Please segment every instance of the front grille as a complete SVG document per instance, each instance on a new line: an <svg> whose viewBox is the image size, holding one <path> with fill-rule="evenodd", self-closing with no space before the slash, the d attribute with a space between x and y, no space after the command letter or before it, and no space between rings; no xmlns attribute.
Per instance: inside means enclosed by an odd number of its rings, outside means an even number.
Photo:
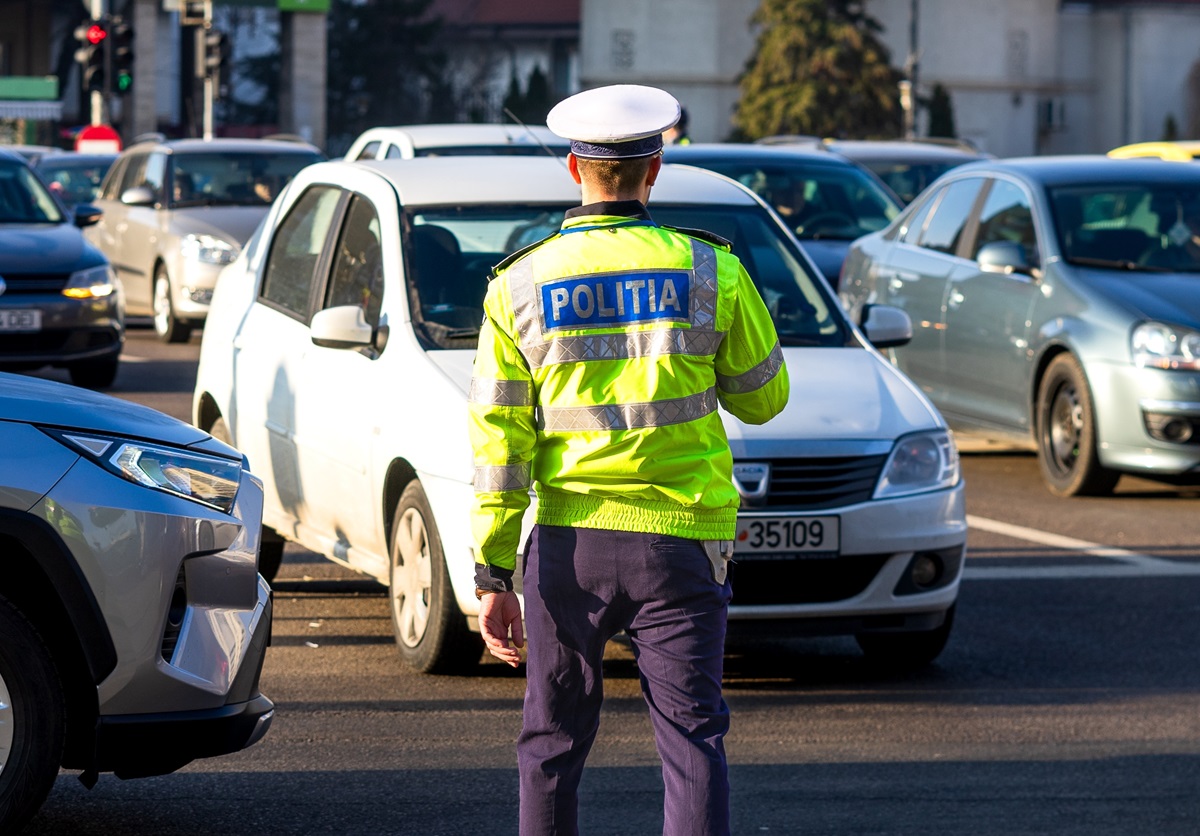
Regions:
<svg viewBox="0 0 1200 836"><path fill-rule="evenodd" d="M891 554L874 554L822 559L798 559L790 555L780 560L747 559L739 560L736 556L730 566L730 581L732 589L731 606L753 606L821 603L844 600L859 594L869 585L889 558Z"/></svg>
<svg viewBox="0 0 1200 836"><path fill-rule="evenodd" d="M6 285L5 295L60 293L69 281L70 274L17 274L5 272L0 274Z"/></svg>
<svg viewBox="0 0 1200 836"><path fill-rule="evenodd" d="M870 500L888 456L884 454L867 456L775 459L769 461L771 468L768 493L762 504L743 504L743 509L759 509L764 508L801 511L824 509L854 504Z"/></svg>

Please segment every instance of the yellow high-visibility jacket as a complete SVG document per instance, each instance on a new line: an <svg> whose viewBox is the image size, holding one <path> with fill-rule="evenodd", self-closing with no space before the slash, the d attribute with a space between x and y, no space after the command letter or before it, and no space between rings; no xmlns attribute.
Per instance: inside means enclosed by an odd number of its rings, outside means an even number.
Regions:
<svg viewBox="0 0 1200 836"><path fill-rule="evenodd" d="M559 234L501 264L489 286L469 398L470 431L475 465L472 523L481 587L500 588L486 580L502 578L509 589L531 484L538 494L538 524L666 534L701 540L733 540L739 498L732 481L732 457L717 405L748 423L764 423L784 408L790 388L776 331L763 302L742 265L721 239L655 226L639 202L633 201L582 208L637 209L629 215L568 213Z"/></svg>

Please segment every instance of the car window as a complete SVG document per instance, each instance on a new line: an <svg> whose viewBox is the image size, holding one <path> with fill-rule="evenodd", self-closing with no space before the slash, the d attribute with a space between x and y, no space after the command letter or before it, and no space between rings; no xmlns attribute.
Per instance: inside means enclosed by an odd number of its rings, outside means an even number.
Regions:
<svg viewBox="0 0 1200 836"><path fill-rule="evenodd" d="M1015 184L1005 180L994 180L980 214L979 228L971 258L976 258L980 248L989 243L1008 242L1019 244L1024 248L1027 261L1032 265L1039 264L1038 249L1030 201L1025 191Z"/></svg>
<svg viewBox="0 0 1200 836"><path fill-rule="evenodd" d="M305 191L298 199L280 225L270 247L265 267L260 299L302 320L307 322L315 273L323 248L341 201L342 191L334 187L316 186Z"/></svg>
<svg viewBox="0 0 1200 836"><path fill-rule="evenodd" d="M383 295L382 243L380 221L374 207L366 198L356 195L351 200L335 252L331 278L324 308L355 304L363 309L366 321L373 326L378 325Z"/></svg>
<svg viewBox="0 0 1200 836"><path fill-rule="evenodd" d="M155 203L163 200L165 193L164 189L167 163L167 156L162 153L154 153L149 155L144 172L143 184L154 192Z"/></svg>
<svg viewBox="0 0 1200 836"><path fill-rule="evenodd" d="M385 156L386 159L400 159L404 156L401 148L394 144L388 144Z"/></svg>
<svg viewBox="0 0 1200 836"><path fill-rule="evenodd" d="M415 323L426 344L435 348L466 348L475 345L490 269L508 255L559 230L566 207L513 207L431 209L409 215L406 255L406 275ZM761 207L699 206L655 204L650 209L656 222L675 227L706 230L727 239L758 288L771 313L783 345L845 346L851 336L824 284L810 272L793 239Z"/></svg>
<svg viewBox="0 0 1200 836"><path fill-rule="evenodd" d="M117 195L118 199L129 189L142 185L144 178L148 155L143 153L131 155L122 173L121 182Z"/></svg>
<svg viewBox="0 0 1200 836"><path fill-rule="evenodd" d="M0 161L0 223L57 223L64 220L59 205L36 174L24 162Z"/></svg>
<svg viewBox="0 0 1200 836"><path fill-rule="evenodd" d="M173 155L171 176L173 188L171 203L172 208L183 208L191 206L238 205L262 206L270 204L293 176L304 167L321 159L316 152L281 152L257 150L253 151L208 151Z"/></svg>
<svg viewBox="0 0 1200 836"><path fill-rule="evenodd" d="M119 199L120 191L120 186L123 181L124 176L124 172L128 165L128 156L116 159L110 170L106 176L102 188L101 196L105 199L114 201Z"/></svg>
<svg viewBox="0 0 1200 836"><path fill-rule="evenodd" d="M1200 201L1194 188L1184 184L1132 184L1124 183L1066 187L1051 189L1050 200L1059 244L1066 259L1073 262L1117 269L1169 270L1200 272Z"/></svg>
<svg viewBox="0 0 1200 836"><path fill-rule="evenodd" d="M373 141L367 143L354 159L357 160L367 160L376 159L380 145L380 141Z"/></svg>
<svg viewBox="0 0 1200 836"><path fill-rule="evenodd" d="M983 182L983 178L972 177L956 181L948 185L933 211L933 215L927 223L919 242L922 247L950 254L956 253L964 229Z"/></svg>
<svg viewBox="0 0 1200 836"><path fill-rule="evenodd" d="M921 203L910 211L907 217L897 230L897 234L900 240L910 244L917 244L924 230L925 224L932 210L939 202L945 189L943 188L926 197Z"/></svg>
<svg viewBox="0 0 1200 836"><path fill-rule="evenodd" d="M66 159L44 158L36 168L54 193L69 205L91 202L96 198L102 181L111 164L111 158L78 157L74 155L58 155Z"/></svg>

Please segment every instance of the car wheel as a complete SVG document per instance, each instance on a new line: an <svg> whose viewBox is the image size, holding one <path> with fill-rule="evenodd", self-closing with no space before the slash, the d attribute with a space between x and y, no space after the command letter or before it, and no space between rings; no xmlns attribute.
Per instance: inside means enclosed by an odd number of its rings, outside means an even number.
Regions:
<svg viewBox="0 0 1200 836"><path fill-rule="evenodd" d="M445 562L443 550L428 500L419 482L414 479L404 490L394 514L391 541L390 599L394 630L401 656L410 667L422 673L448 673L468 671L479 663L483 648L482 639L469 630L464 616L457 606Z"/></svg>
<svg viewBox="0 0 1200 836"><path fill-rule="evenodd" d="M102 389L111 386L115 379L119 366L119 357L115 356L101 360L93 360L72 364L68 370L71 381L76 386L94 389Z"/></svg>
<svg viewBox="0 0 1200 836"><path fill-rule="evenodd" d="M44 802L58 773L63 749L65 708L60 683L48 650L34 627L10 602L0 598L0 679L0 833L17 833Z"/></svg>
<svg viewBox="0 0 1200 836"><path fill-rule="evenodd" d="M274 580L282 563L285 541L278 533L264 526L261 533L259 556L259 573L269 582ZM213 437L226 444L234 446L231 433L223 416L217 418L208 430Z"/></svg>
<svg viewBox="0 0 1200 836"><path fill-rule="evenodd" d="M856 635L856 642L871 662L888 670L899 671L915 670L932 662L944 649L953 626L956 604L947 610L943 624L930 631L861 633Z"/></svg>
<svg viewBox="0 0 1200 836"><path fill-rule="evenodd" d="M1097 451L1095 414L1087 379L1077 359L1071 354L1061 354L1051 362L1039 387L1036 409L1036 433L1039 464L1045 482L1052 494L1064 497L1110 495L1121 475L1100 465Z"/></svg>
<svg viewBox="0 0 1200 836"><path fill-rule="evenodd" d="M161 264L156 268L153 291L153 320L156 333L164 343L181 343L189 340L192 328L189 322L179 319L174 312L171 297L171 284L166 268Z"/></svg>

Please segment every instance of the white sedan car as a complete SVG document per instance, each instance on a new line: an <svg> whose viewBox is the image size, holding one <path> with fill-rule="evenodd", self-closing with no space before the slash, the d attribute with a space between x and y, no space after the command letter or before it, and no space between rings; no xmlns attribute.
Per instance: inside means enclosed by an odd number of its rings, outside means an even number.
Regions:
<svg viewBox="0 0 1200 836"><path fill-rule="evenodd" d="M317 164L298 173L241 254L219 279L203 338L193 422L241 448L265 484L264 525L282 540L262 552L264 575L287 539L389 585L397 641L403 660L421 672L446 671L477 665L481 656L469 518L474 464L467 434L467 395L489 269L508 254L554 232L581 195L559 159L466 157ZM752 627L782 633L855 635L866 653L894 665L920 665L938 656L949 634L965 556L966 521L959 461L951 433L928 399L875 349L908 340L912 323L896 308L875 307L857 331L787 229L754 193L716 174L684 166L664 166L649 207L658 223L708 230L731 241L774 315L793 385L787 411L764 426L749 426L725 415L742 505L732 577L731 633Z"/></svg>

